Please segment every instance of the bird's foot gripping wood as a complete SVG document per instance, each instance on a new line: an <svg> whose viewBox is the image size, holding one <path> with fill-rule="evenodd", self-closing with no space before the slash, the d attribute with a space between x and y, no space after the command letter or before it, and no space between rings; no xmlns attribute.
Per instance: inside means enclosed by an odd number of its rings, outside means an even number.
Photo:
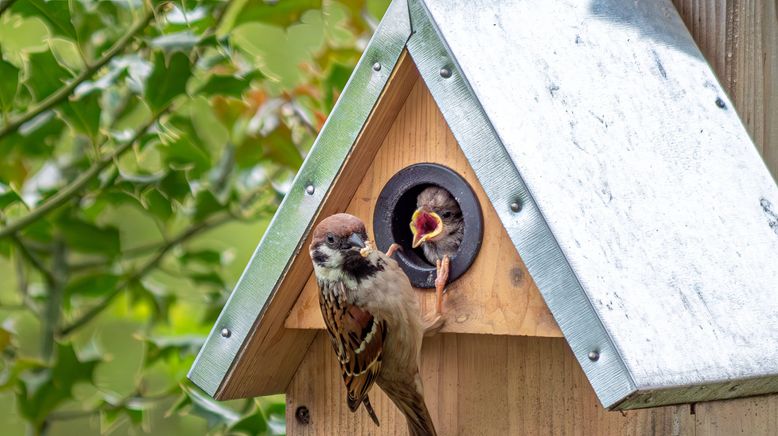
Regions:
<svg viewBox="0 0 778 436"><path fill-rule="evenodd" d="M396 243L392 243L386 253L386 256L391 257L396 251L401 249L401 247L400 245Z"/></svg>
<svg viewBox="0 0 778 436"><path fill-rule="evenodd" d="M442 260L437 260L436 265L437 275L435 280L436 296L436 315L442 315L442 306L443 292L448 281L450 261L449 256L444 256Z"/></svg>

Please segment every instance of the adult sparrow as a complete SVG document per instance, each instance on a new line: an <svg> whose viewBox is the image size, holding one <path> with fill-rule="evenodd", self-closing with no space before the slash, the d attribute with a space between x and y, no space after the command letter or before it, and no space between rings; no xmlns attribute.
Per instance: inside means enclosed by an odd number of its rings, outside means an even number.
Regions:
<svg viewBox="0 0 778 436"><path fill-rule="evenodd" d="M406 417L410 435L416 436L436 434L431 417L425 404L419 371L421 344L425 332L438 330L441 326L440 317L427 326L422 319L417 298L407 277L395 261L385 254L372 248L361 220L349 214L336 214L321 221L314 230L310 252L319 288L320 307L331 342L340 364L342 375L347 391L347 404L353 413L362 403L377 426L379 422L370 403L368 394L375 381Z"/></svg>
<svg viewBox="0 0 778 436"><path fill-rule="evenodd" d="M436 314L442 314L442 294L448 279L450 260L457 252L462 241L464 232L464 219L458 203L448 191L436 186L431 186L424 189L417 197L417 208L412 216L410 226L413 237L412 248L421 246L425 257L429 262L436 265Z"/></svg>

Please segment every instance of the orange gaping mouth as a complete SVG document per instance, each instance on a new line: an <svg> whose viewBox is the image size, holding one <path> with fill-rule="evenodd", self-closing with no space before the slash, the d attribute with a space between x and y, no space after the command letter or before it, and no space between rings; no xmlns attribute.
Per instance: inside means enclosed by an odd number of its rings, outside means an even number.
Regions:
<svg viewBox="0 0 778 436"><path fill-rule="evenodd" d="M413 240L412 247L415 248L441 233L443 229L443 223L441 218L434 212L428 212L417 209L414 213L410 225L413 236Z"/></svg>

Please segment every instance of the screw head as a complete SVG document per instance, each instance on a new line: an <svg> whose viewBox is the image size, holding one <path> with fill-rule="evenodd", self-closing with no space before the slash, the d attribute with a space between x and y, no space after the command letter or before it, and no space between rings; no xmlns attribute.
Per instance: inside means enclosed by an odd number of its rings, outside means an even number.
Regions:
<svg viewBox="0 0 778 436"><path fill-rule="evenodd" d="M382 67L380 63L379 62L375 62L372 67L374 71L378 72L379 71L380 71Z"/></svg>
<svg viewBox="0 0 778 436"><path fill-rule="evenodd" d="M589 361L590 360L594 362L598 361L600 357L600 353L599 352L595 350L596 351L590 351L588 354Z"/></svg>
<svg viewBox="0 0 778 436"><path fill-rule="evenodd" d="M301 424L306 425L310 423L310 413L309 409L305 406L298 406L295 412L295 417L297 421Z"/></svg>
<svg viewBox="0 0 778 436"><path fill-rule="evenodd" d="M723 109L724 107L725 109L726 105L724 101L719 97L718 96L715 102L718 107Z"/></svg>
<svg viewBox="0 0 778 436"><path fill-rule="evenodd" d="M510 204L510 206L511 210L515 213L520 211L521 209L521 205L519 201L514 201L514 202Z"/></svg>
<svg viewBox="0 0 778 436"><path fill-rule="evenodd" d="M307 195L313 195L315 191L315 187L311 184L310 184L306 186L305 191Z"/></svg>
<svg viewBox="0 0 778 436"><path fill-rule="evenodd" d="M444 68L441 68L439 73L441 77L446 78L450 78L452 75L452 71L448 68L446 67L442 67Z"/></svg>
<svg viewBox="0 0 778 436"><path fill-rule="evenodd" d="M227 328L223 328L221 331L221 336L225 338L229 338L231 335L231 331Z"/></svg>

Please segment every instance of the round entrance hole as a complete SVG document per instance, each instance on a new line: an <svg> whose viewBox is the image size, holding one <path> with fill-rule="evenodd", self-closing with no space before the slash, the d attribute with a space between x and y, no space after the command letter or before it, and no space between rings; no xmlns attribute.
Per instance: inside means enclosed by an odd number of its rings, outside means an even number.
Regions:
<svg viewBox="0 0 778 436"><path fill-rule="evenodd" d="M412 165L402 169L389 180L382 190L375 206L373 221L373 227L377 248L385 252L393 242L398 244L403 248L397 251L394 257L405 272L414 286L420 288L433 288L436 274L436 266L425 260L421 246L413 250L410 223L416 207L417 196L429 186L437 186L448 191L458 203L463 214L464 222L464 230L463 239L457 252L451 259L449 277L449 282L456 280L471 266L480 248L483 234L483 220L480 205L474 192L465 179L452 170L439 164L423 163Z"/></svg>

